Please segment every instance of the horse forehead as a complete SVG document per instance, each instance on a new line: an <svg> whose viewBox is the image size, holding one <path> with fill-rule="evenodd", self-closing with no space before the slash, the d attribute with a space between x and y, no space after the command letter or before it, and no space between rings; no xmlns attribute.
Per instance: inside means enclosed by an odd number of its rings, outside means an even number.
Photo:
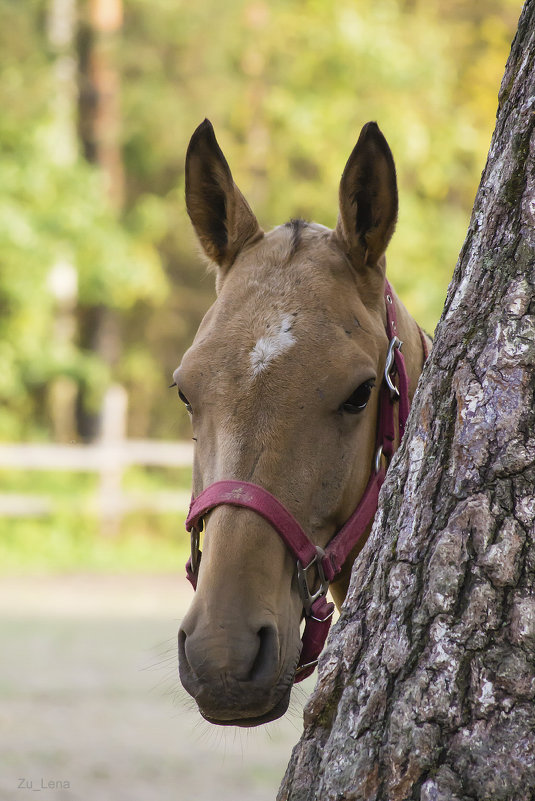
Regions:
<svg viewBox="0 0 535 801"><path fill-rule="evenodd" d="M249 362L252 375L256 377L268 369L273 362L296 345L297 337L293 329L297 314L281 312L272 318L272 324L266 322L265 329L261 336L257 338L249 354Z"/></svg>
<svg viewBox="0 0 535 801"><path fill-rule="evenodd" d="M331 318L336 310L359 302L354 276L344 256L332 244L332 231L322 225L295 220L269 232L252 250L244 255L230 272L223 289L227 311L231 306L238 315L253 312L254 318L264 317L269 326L277 322L270 314L270 310L278 310L279 318L296 311L330 310ZM234 301L227 305L230 296Z"/></svg>
<svg viewBox="0 0 535 801"><path fill-rule="evenodd" d="M305 358L315 361L330 350L339 340L356 333L362 324L368 329L367 311L359 296L353 276L344 259L330 244L331 231L319 225L294 221L268 233L259 244L236 263L225 280L209 321L200 338L202 344L200 356L209 361L225 359L232 372L239 371L255 378L276 365L299 364Z"/></svg>

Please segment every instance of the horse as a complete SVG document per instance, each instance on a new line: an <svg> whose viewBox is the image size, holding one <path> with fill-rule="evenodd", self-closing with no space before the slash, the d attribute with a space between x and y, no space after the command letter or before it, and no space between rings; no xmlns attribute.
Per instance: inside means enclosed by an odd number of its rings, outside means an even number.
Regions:
<svg viewBox="0 0 535 801"><path fill-rule="evenodd" d="M220 725L255 726L278 718L287 710L292 685L313 671L327 633L334 605L325 598L328 587L338 608L346 597L352 564L368 538L386 468L399 443L410 404L431 343L387 282L385 252L397 221L398 197L394 159L386 140L376 123L365 124L342 174L339 191L339 215L335 230L296 218L265 233L235 182L210 122L206 120L194 131L186 155L186 208L203 251L215 270L217 296L172 378L192 419L194 445L192 504L186 525L191 534L192 550L186 571L197 592L178 632L179 678L207 721ZM204 526L202 560L199 540ZM300 624L306 623L302 641Z"/></svg>

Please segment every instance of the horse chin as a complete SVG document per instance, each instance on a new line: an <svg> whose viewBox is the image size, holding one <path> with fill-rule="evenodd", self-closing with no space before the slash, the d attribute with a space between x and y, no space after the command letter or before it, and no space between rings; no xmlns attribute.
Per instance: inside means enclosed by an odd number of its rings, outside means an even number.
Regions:
<svg viewBox="0 0 535 801"><path fill-rule="evenodd" d="M234 726L246 728L250 728L262 725L273 721L283 716L288 709L291 692L291 686L276 705L270 710L262 715L250 717L246 716L242 717L220 719L205 712L199 707L200 713L205 720L214 725L227 726Z"/></svg>

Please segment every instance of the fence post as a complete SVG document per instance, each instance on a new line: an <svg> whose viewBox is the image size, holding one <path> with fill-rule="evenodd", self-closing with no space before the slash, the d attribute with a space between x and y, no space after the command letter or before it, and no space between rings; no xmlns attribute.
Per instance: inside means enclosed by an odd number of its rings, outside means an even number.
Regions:
<svg viewBox="0 0 535 801"><path fill-rule="evenodd" d="M126 431L128 396L124 387L118 384L112 384L106 391L103 400L100 422L99 441L105 453L100 471L99 492L98 491L101 532L104 536L115 536L119 533L123 507L122 487L123 463L123 456Z"/></svg>

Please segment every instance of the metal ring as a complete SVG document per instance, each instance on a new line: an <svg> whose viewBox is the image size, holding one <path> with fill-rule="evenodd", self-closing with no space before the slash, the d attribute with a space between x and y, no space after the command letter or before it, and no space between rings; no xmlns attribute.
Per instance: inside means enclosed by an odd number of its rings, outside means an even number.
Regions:
<svg viewBox="0 0 535 801"><path fill-rule="evenodd" d="M376 474L379 473L381 466L381 459L383 452L383 447L384 446L380 445L377 450L375 455L374 464L374 469Z"/></svg>
<svg viewBox="0 0 535 801"><path fill-rule="evenodd" d="M320 623L324 622L328 620L333 616L334 612L334 608L323 618L319 618L313 615L310 616L312 620L313 620Z"/></svg>
<svg viewBox="0 0 535 801"><path fill-rule="evenodd" d="M192 527L190 536L191 548L191 567L193 574L197 573L199 567L201 554L199 544L200 546L200 534L202 527L198 529L196 525Z"/></svg>
<svg viewBox="0 0 535 801"><path fill-rule="evenodd" d="M320 660L316 659L312 661L300 666L296 668L295 673L296 676L307 669L313 667L313 668L317 666L319 661Z"/></svg>

